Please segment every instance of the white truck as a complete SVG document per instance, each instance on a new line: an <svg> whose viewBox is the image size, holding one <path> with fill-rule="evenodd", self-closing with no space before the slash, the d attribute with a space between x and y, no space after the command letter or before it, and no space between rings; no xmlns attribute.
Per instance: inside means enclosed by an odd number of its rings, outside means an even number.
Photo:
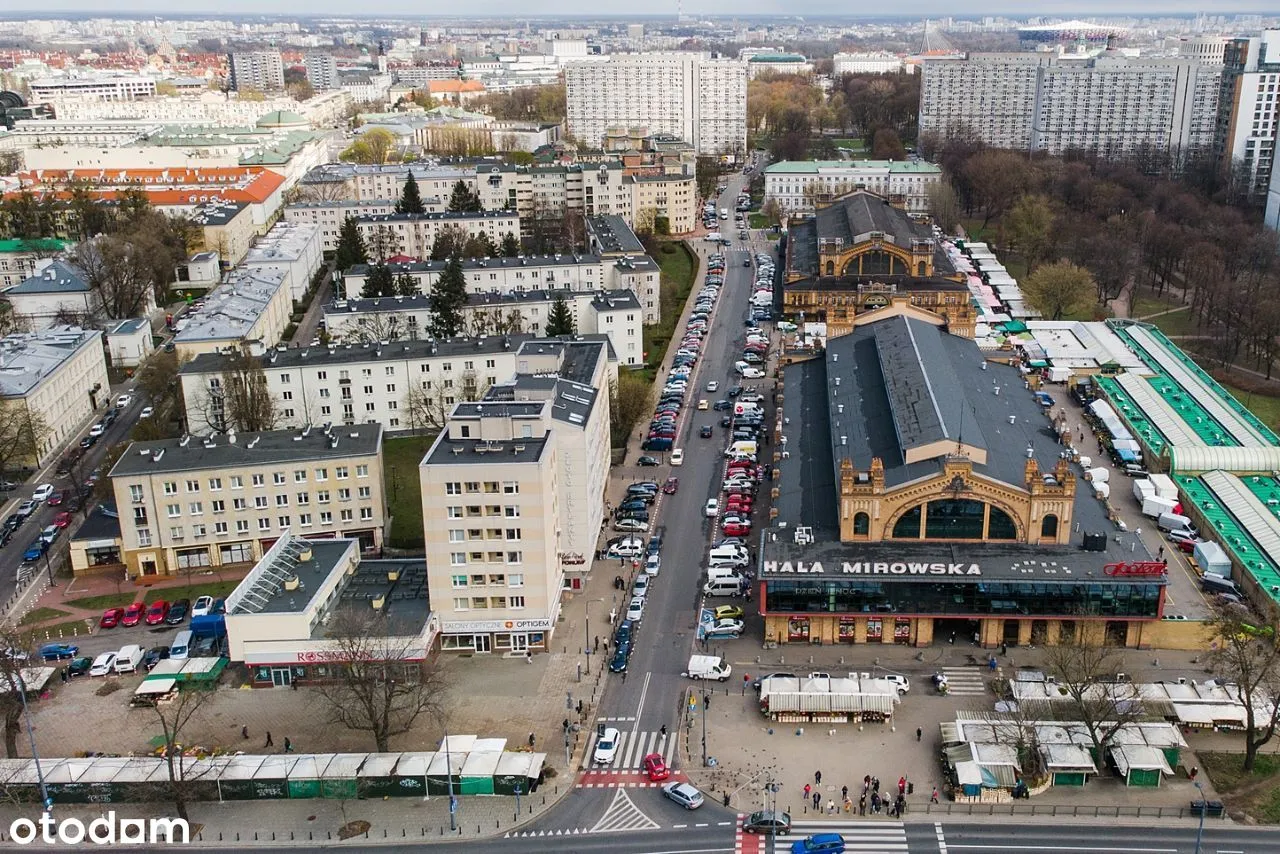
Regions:
<svg viewBox="0 0 1280 854"><path fill-rule="evenodd" d="M1158 495L1154 495L1143 499L1142 514L1148 517L1157 519L1162 515L1171 513L1177 505L1176 499L1165 498Z"/></svg>
<svg viewBox="0 0 1280 854"><path fill-rule="evenodd" d="M1153 474L1148 477L1156 491L1156 494L1163 498L1176 500L1178 497L1178 491L1175 482L1166 474Z"/></svg>
<svg viewBox="0 0 1280 854"><path fill-rule="evenodd" d="M724 662L719 656L700 655L696 654L690 657L687 670L683 675L693 679L714 679L721 682L726 681L731 674L731 666Z"/></svg>

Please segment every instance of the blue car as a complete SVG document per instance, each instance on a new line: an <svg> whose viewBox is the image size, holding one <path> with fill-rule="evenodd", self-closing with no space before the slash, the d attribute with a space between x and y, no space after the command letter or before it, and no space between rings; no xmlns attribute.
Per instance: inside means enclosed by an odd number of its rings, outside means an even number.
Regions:
<svg viewBox="0 0 1280 854"><path fill-rule="evenodd" d="M75 658L79 650L78 646L62 643L48 643L40 647L39 652L42 659L47 662Z"/></svg>
<svg viewBox="0 0 1280 854"><path fill-rule="evenodd" d="M31 544L23 554L23 559L27 561L33 561L38 559L44 554L48 544L42 540L38 540Z"/></svg>

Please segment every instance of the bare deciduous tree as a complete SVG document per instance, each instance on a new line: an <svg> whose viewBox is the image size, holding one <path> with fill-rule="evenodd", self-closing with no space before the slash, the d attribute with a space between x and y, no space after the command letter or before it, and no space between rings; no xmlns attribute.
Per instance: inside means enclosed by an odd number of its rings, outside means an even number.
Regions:
<svg viewBox="0 0 1280 854"><path fill-rule="evenodd" d="M70 261L82 273L94 296L94 304L90 309L103 320L132 318L139 315L154 291L154 279L149 260L128 241L112 235L100 235L95 238L81 243L71 252Z"/></svg>
<svg viewBox="0 0 1280 854"><path fill-rule="evenodd" d="M222 422L210 420L210 423L222 423L226 428L249 432L260 432L274 429L277 421L277 408L259 358L243 353L236 353L228 357L228 361L222 372L220 385Z"/></svg>
<svg viewBox="0 0 1280 854"><path fill-rule="evenodd" d="M179 817L189 821L188 805L194 798L192 790L194 783L212 770L211 766L198 764L196 759L184 754L183 734L192 720L200 711L213 702L217 695L215 687L203 687L197 683L187 682L177 693L176 697L164 704L156 703L151 706L155 718L161 727L162 753L167 765L169 797Z"/></svg>
<svg viewBox="0 0 1280 854"><path fill-rule="evenodd" d="M6 471L15 466L36 465L50 428L39 415L31 412L25 403L17 401L0 401L0 471Z"/></svg>
<svg viewBox="0 0 1280 854"><path fill-rule="evenodd" d="M1057 679L1057 688L1063 699L1053 706L1060 718L1080 723L1088 734L1094 746L1095 756L1102 758L1116 732L1144 717L1139 691L1131 682L1118 680L1116 675L1124 671L1124 658L1120 651L1105 646L1090 644L1091 637L1083 637L1079 642L1050 645L1043 650L1046 669Z"/></svg>
<svg viewBox="0 0 1280 854"><path fill-rule="evenodd" d="M3 719L4 731L5 755L11 759L20 758L18 742L21 735L24 706L21 692L35 690L27 686L27 678L24 671L31 663L24 657L35 646L33 633L12 625L0 626L0 715ZM16 652L21 651L22 656L7 654L11 650Z"/></svg>
<svg viewBox="0 0 1280 854"><path fill-rule="evenodd" d="M442 386L434 386L428 390L419 386L415 386L408 389L402 408L408 425L415 433L424 430L438 431L444 427L451 404L447 404L445 390Z"/></svg>
<svg viewBox="0 0 1280 854"><path fill-rule="evenodd" d="M408 327L403 316L392 312L371 312L355 324L349 325L342 338L352 343L373 344L381 342L399 341L408 337Z"/></svg>
<svg viewBox="0 0 1280 854"><path fill-rule="evenodd" d="M1245 712L1245 753L1241 770L1249 772L1253 771L1258 751L1273 739L1280 727L1280 646L1277 642L1275 626L1265 625L1259 626L1247 611L1238 606L1228 606L1219 610L1211 623L1216 635L1208 656L1213 672L1228 684L1228 691L1243 705Z"/></svg>
<svg viewBox="0 0 1280 854"><path fill-rule="evenodd" d="M322 683L315 688L334 720L352 730L369 733L378 752L389 752L391 737L407 733L421 715L438 717L444 713L448 686L442 668L425 658L429 651L422 648L421 627L397 626L394 616L353 607L341 609L336 613L326 636L335 645L331 680ZM401 635L399 631L414 632L410 635Z"/></svg>

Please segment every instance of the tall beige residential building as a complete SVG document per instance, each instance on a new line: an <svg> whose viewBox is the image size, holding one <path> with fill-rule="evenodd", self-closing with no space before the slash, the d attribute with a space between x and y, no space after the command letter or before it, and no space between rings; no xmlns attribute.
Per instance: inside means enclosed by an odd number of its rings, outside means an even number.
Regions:
<svg viewBox="0 0 1280 854"><path fill-rule="evenodd" d="M122 559L130 577L176 574L208 567L257 562L286 530L303 537L356 539L365 552L378 552L382 547L386 515L382 461L382 425L366 424L219 435L132 443L109 472L119 515Z"/></svg>
<svg viewBox="0 0 1280 854"><path fill-rule="evenodd" d="M264 92L276 91L284 89L283 66L280 51L262 50L264 51L237 51L229 54L230 88L238 92L247 89L252 89Z"/></svg>
<svg viewBox="0 0 1280 854"><path fill-rule="evenodd" d="M568 62L565 67L567 125L570 132L591 146L601 145L609 128L645 124L652 130L677 136L694 146L699 154L732 155L746 151L746 119L747 63L738 59L714 58L709 53L689 52L614 54L605 61Z"/></svg>
<svg viewBox="0 0 1280 854"><path fill-rule="evenodd" d="M491 389L482 401L458 404L420 466L429 588L433 612L440 618L443 649L482 652L520 651L547 648L559 616L562 590L581 588L605 511L604 491L609 469L608 348L600 342L544 341L529 353L513 381Z"/></svg>

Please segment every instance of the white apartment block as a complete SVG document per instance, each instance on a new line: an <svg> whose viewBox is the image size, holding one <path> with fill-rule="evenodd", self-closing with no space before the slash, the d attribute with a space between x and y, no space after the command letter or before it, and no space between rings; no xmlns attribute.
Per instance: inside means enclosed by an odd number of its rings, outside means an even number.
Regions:
<svg viewBox="0 0 1280 854"><path fill-rule="evenodd" d="M591 146L600 145L610 127L644 125L657 132L673 134L694 145L699 154L731 155L746 150L746 115L747 63L736 59L711 58L710 54L693 52L614 54L605 61L570 62L565 65L567 123L569 131Z"/></svg>
<svg viewBox="0 0 1280 854"><path fill-rule="evenodd" d="M283 66L280 51L237 51L229 54L230 82L231 88L237 91L248 88L255 89L265 92L284 89Z"/></svg>
<svg viewBox="0 0 1280 854"><path fill-rule="evenodd" d="M1070 150L1092 150L1104 156L1121 156L1144 150L1200 150L1212 146L1222 68L1189 59L1130 59L1111 50L1097 57L1061 56L1051 53L974 54L961 58L924 59L920 114L920 132L944 136L967 128L991 146L1061 154Z"/></svg>
<svg viewBox="0 0 1280 854"><path fill-rule="evenodd" d="M29 85L32 103L42 103L61 98L71 98L105 102L126 101L156 97L156 82L154 78L134 75L124 76L95 75L90 77L71 77L49 78L31 81Z"/></svg>
<svg viewBox="0 0 1280 854"><path fill-rule="evenodd" d="M340 91L320 92L302 103L286 96L268 97L263 101L229 98L221 92L210 92L196 96L159 97L132 101L110 102L61 97L52 102L59 120L77 121L129 120L188 125L203 124L219 126L252 125L268 113L280 111L296 112L318 127L331 126L342 118L350 102L350 96Z"/></svg>
<svg viewBox="0 0 1280 854"><path fill-rule="evenodd" d="M323 252L320 226L315 223L282 221L277 223L253 245L240 263L241 267L269 266L282 268L288 271L290 298L295 301L301 301L310 286L311 279L320 268L323 261Z"/></svg>
<svg viewBox="0 0 1280 854"><path fill-rule="evenodd" d="M339 88L339 76L336 59L333 54L316 52L309 52L304 58L304 67L307 79L315 91L325 91Z"/></svg>
<svg viewBox="0 0 1280 854"><path fill-rule="evenodd" d="M445 228L459 229L469 235L487 234L495 246L500 244L506 234L520 235L520 220L513 211L487 211L480 213L459 213L391 214L362 217L358 220L358 228L371 252L378 235L389 231L392 238L387 256L402 254L417 258L429 258L435 238Z"/></svg>
<svg viewBox="0 0 1280 854"><path fill-rule="evenodd" d="M404 402L411 388L420 388L428 394L440 419L456 403L478 399L492 386L511 378L528 358L520 355L525 344L536 340L536 335L517 334L402 341L391 344L348 344L325 347L278 348L267 352L260 362L276 407L279 428L327 423L348 425L376 421L394 433L424 426L412 424ZM224 353L199 354L179 370L188 427L195 434L224 429L214 405L228 358ZM584 336L586 342L608 343L602 336ZM610 374L616 378L616 356L611 352Z"/></svg>
<svg viewBox="0 0 1280 854"><path fill-rule="evenodd" d="M576 334L607 335L621 364L636 368L643 366L642 314L639 303L632 292L623 290L586 292L561 289L527 291L502 294L472 294L462 312L466 332L477 337L516 331L542 335L557 300L563 299L574 320ZM433 318L429 295L420 295L337 300L325 308L324 318L327 330L336 344L378 344L426 338Z"/></svg>
<svg viewBox="0 0 1280 854"><path fill-rule="evenodd" d="M260 348L271 347L278 343L289 322L292 308L290 269L287 265L263 265L234 268L221 284L208 293L203 306L179 319L177 333L173 339L179 360L231 348L238 349L247 344Z"/></svg>
<svg viewBox="0 0 1280 854"><path fill-rule="evenodd" d="M901 58L891 53L883 52L873 53L836 53L833 58L833 74L838 77L843 74L875 74L896 73L905 69L904 62Z"/></svg>
<svg viewBox="0 0 1280 854"><path fill-rule="evenodd" d="M1220 162L1246 172L1251 195L1258 199L1267 193L1272 182L1277 135L1280 128L1280 104L1277 100L1277 87L1280 83L1280 30L1265 30L1263 36L1230 40L1225 47L1220 107L1214 151Z"/></svg>
<svg viewBox="0 0 1280 854"><path fill-rule="evenodd" d="M784 161L769 165L765 171L765 200L774 199L786 215L814 212L815 202L863 189L876 193L911 213L928 213L930 188L942 180L942 170L937 166L926 162L862 161Z"/></svg>
<svg viewBox="0 0 1280 854"><path fill-rule="evenodd" d="M377 552L382 546L387 513L382 466L382 425L373 423L348 426L203 436L132 443L109 472L120 521L122 557L130 577L168 575L211 567L255 562L289 531L307 537L357 539L364 552Z"/></svg>
<svg viewBox="0 0 1280 854"><path fill-rule="evenodd" d="M642 324L652 324L660 322L659 271L656 262L644 254L623 258L613 258L595 254L584 255L567 254L540 256L498 257L461 260L469 295L495 297L544 290L569 291L588 294L604 291L628 290L635 294L642 309ZM395 275L406 274L416 279L418 294L429 295L447 263L443 261L421 261L390 265ZM343 276L343 292L348 300L360 299L369 268L358 264Z"/></svg>
<svg viewBox="0 0 1280 854"><path fill-rule="evenodd" d="M593 354L583 353L577 343L542 342L526 347L528 360L513 382L491 389L485 400L454 406L447 424L420 465L429 588L433 610L441 622L442 648L455 651L498 652L548 648L560 613L562 589L581 589L606 509L603 496L609 468L609 422L605 347L596 344Z"/></svg>
<svg viewBox="0 0 1280 854"><path fill-rule="evenodd" d="M287 222L312 224L319 227L322 252L331 252L336 250L340 236L341 227L348 216L356 218L392 215L398 200L386 199L371 199L359 201L350 200L301 202L288 205L284 210L284 217ZM424 206L428 213L444 212L446 206L439 198L423 198Z"/></svg>
<svg viewBox="0 0 1280 854"><path fill-rule="evenodd" d="M98 408L110 403L110 390L101 332L73 327L56 327L35 333L8 335L0 339L0 401L29 413L35 430L35 456L11 461L16 465L29 465L38 469L51 459L63 441L75 435Z"/></svg>

